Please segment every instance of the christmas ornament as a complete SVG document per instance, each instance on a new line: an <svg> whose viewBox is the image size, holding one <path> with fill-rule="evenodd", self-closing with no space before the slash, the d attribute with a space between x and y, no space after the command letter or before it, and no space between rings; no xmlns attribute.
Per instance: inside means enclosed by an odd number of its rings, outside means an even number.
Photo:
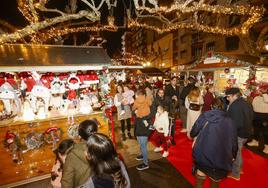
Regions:
<svg viewBox="0 0 268 188"><path fill-rule="evenodd" d="M45 142L49 144L53 144L53 146L52 150L55 150L56 148L57 142L59 142L61 140L63 133L62 129L57 127L50 127L52 128L48 128L44 133L44 138Z"/></svg>
<svg viewBox="0 0 268 188"><path fill-rule="evenodd" d="M77 139L79 137L78 132L79 125L77 124L74 124L70 125L67 131L68 136L72 139Z"/></svg>
<svg viewBox="0 0 268 188"><path fill-rule="evenodd" d="M4 141L4 145L10 152L11 150L12 156L13 163L14 162L19 164L22 163L22 159L21 152L22 145L20 141L20 139L18 135L12 132L8 131L7 130Z"/></svg>
<svg viewBox="0 0 268 188"><path fill-rule="evenodd" d="M44 135L41 133L32 132L27 135L25 139L25 143L27 147L27 149L22 151L24 153L28 152L30 150L36 149L41 147L44 143Z"/></svg>

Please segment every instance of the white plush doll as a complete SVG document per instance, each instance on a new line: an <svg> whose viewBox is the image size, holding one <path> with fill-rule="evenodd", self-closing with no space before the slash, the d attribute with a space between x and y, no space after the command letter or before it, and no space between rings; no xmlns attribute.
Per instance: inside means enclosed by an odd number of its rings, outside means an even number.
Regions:
<svg viewBox="0 0 268 188"><path fill-rule="evenodd" d="M39 85L35 85L32 90L31 93L34 97L38 98L42 98L42 99L44 103L44 111L45 115L47 115L49 104L51 94L50 96L50 90L47 88L43 86ZM36 108L35 111L37 110Z"/></svg>
<svg viewBox="0 0 268 188"><path fill-rule="evenodd" d="M80 109L79 107L79 112L83 114L88 114L92 113L93 110L91 106L91 101L88 95L82 94L80 96L80 102L79 100L80 105L79 103Z"/></svg>
<svg viewBox="0 0 268 188"><path fill-rule="evenodd" d="M94 107L100 107L99 101L97 96L93 93L89 93L90 104Z"/></svg>
<svg viewBox="0 0 268 188"><path fill-rule="evenodd" d="M33 95L29 94L27 96L26 94L25 100L23 104L23 116L22 116L24 121L31 121L35 119L34 109L36 109L35 103L36 105L36 99Z"/></svg>
<svg viewBox="0 0 268 188"><path fill-rule="evenodd" d="M51 89L50 88L51 94L62 94L66 92L65 83L66 82L62 81L57 77L55 77L51 83L50 85Z"/></svg>
<svg viewBox="0 0 268 188"><path fill-rule="evenodd" d="M2 101L4 105L7 115L16 114L20 112L21 110L21 103L20 99L19 99L17 94L13 87L7 82L5 82L0 88L0 98ZM14 107L13 104L15 101L15 105ZM14 108L15 107L15 110Z"/></svg>
<svg viewBox="0 0 268 188"><path fill-rule="evenodd" d="M59 111L61 108L61 106L63 102L63 98L61 94L52 94L50 100L50 105L48 106L53 107L51 108Z"/></svg>

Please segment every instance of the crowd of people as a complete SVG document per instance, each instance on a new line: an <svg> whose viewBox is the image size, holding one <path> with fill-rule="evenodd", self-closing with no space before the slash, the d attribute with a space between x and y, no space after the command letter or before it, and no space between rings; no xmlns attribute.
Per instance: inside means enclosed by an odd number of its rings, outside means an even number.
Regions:
<svg viewBox="0 0 268 188"><path fill-rule="evenodd" d="M268 153L268 137L265 132L268 121L268 95L267 90L261 90L258 96L253 101L252 105L243 98L240 88L227 88L224 96L216 96L213 85L207 85L205 91L201 91L193 77L189 77L187 81L183 84L179 86L177 77L172 77L169 85L155 89L152 88L150 83L146 82L140 83L117 83L114 98L114 104L117 109L117 117L121 130L122 140L131 139L136 138L140 148L140 152L135 159L142 162L135 168L141 171L149 168L149 164L147 147L149 136L155 143L155 152L163 152L162 157L168 157L170 145L176 145L175 138L176 122L179 118L182 122L181 134L185 133L190 140L193 140L193 173L196 178L196 183L195 187L201 188L207 175L211 181L211 188L217 188L221 179L228 177L236 180L240 180L240 174L243 173L243 160L241 151L244 144L253 145L260 144L261 137L265 141L263 153ZM52 171L52 183L53 187L114 187L118 188L130 187L130 182L125 165L118 155L111 140L106 136L97 132L97 125L95 121L91 120L86 120L79 125L79 134L82 142L74 144L72 140L63 140L56 152L56 162ZM134 119L134 135L131 131L131 123Z"/></svg>

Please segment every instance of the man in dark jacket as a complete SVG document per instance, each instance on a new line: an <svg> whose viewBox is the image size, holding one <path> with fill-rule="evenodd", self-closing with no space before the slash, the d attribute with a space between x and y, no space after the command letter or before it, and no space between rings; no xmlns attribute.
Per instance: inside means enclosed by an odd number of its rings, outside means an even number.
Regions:
<svg viewBox="0 0 268 188"><path fill-rule="evenodd" d="M164 91L161 87L160 89L158 89L156 96L154 100L153 106L154 104L154 109L158 109L156 108L160 105L163 106L168 113L170 113L171 109L171 105L172 101L167 97L164 95ZM156 110L154 110L155 112L156 114Z"/></svg>
<svg viewBox="0 0 268 188"><path fill-rule="evenodd" d="M97 121L93 120L86 120L82 122L81 122L78 129L78 133L81 138L81 142L77 144L75 144L73 148L67 156L65 162L63 169L63 173L61 181L62 188L72 188L77 187L85 183L91 174L91 170L89 166L88 160L86 158L85 151L87 151L87 146L86 142L88 138L92 133L97 132L98 124L97 126Z"/></svg>
<svg viewBox="0 0 268 188"><path fill-rule="evenodd" d="M180 132L187 132L186 127L187 109L185 107L185 100L188 95L190 92L195 86L195 82L196 82L194 78L193 77L189 77L187 81L188 82L187 85L185 85L182 89L182 90L180 94L180 116L183 122L183 130Z"/></svg>
<svg viewBox="0 0 268 188"><path fill-rule="evenodd" d="M192 129L190 134L192 138L197 136L195 144L193 146L193 160L197 169L196 176L196 187L202 187L206 175L210 177L211 181L211 187L217 187L220 179L226 177L228 172L232 170L232 162L236 157L238 147L237 140L237 134L236 129L232 120L223 110L224 106L222 101L218 98L213 100L212 106L212 110L201 114L195 123Z"/></svg>
<svg viewBox="0 0 268 188"><path fill-rule="evenodd" d="M225 93L227 97L227 100L230 102L228 108L227 112L228 114L234 122L235 127L236 125L238 140L238 149L237 156L234 162L232 172L228 177L232 178L236 180L240 180L240 172L242 169L242 156L241 151L243 146L251 136L252 135L253 125L252 126L253 118L253 110L251 106L241 97L241 93L239 88L228 88Z"/></svg>
<svg viewBox="0 0 268 188"><path fill-rule="evenodd" d="M179 87L177 85L177 77L172 77L171 80L171 84L168 85L165 89L165 94L164 94L167 99L167 100L171 102L169 114L169 116L171 116L175 119L174 123L178 119L179 111ZM171 135L174 138L176 126L175 127L176 123L173 124L175 125L172 126ZM172 139L171 142L174 146L176 144L174 139Z"/></svg>

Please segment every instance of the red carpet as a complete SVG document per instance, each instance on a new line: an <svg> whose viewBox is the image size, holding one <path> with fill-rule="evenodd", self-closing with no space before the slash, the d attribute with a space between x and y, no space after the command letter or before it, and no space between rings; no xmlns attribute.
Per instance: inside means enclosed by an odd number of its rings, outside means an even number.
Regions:
<svg viewBox="0 0 268 188"><path fill-rule="evenodd" d="M260 188L264 188L268 187L267 178L268 180L268 159L260 156L244 148L243 153L243 157L244 163L243 168L244 174L241 175L240 181L235 180L227 178L223 180L220 184L220 188L254 188L252 187ZM176 142L176 146L171 146L169 149L169 153L168 160L186 179L194 185L194 177L191 173L192 161L192 150L191 146L193 141L189 141L185 133L180 133L180 131L176 129L176 134L175 138ZM207 188L209 187L209 180L207 179L205 184Z"/></svg>

